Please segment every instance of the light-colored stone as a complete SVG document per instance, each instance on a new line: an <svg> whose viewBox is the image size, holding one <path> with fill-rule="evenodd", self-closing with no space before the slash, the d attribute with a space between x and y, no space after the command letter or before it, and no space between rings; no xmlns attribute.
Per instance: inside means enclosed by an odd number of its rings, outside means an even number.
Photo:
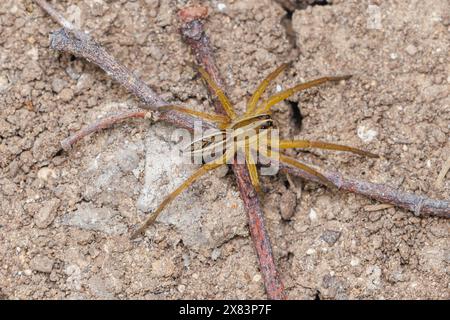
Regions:
<svg viewBox="0 0 450 320"><path fill-rule="evenodd" d="M58 199L52 199L43 203L41 208L40 209L34 216L34 222L38 228L45 228L49 226L53 221L56 215L57 209L58 209L60 204L60 200Z"/></svg>
<svg viewBox="0 0 450 320"><path fill-rule="evenodd" d="M46 256L39 255L34 257L31 261L30 266L31 264L31 269L36 271L45 273L49 273L53 270L54 260L49 258Z"/></svg>
<svg viewBox="0 0 450 320"><path fill-rule="evenodd" d="M60 223L64 225L76 227L87 230L99 231L111 235L118 235L126 233L128 228L122 221L120 214L116 211L108 208L98 208L87 205L81 205L76 211L66 214L60 219Z"/></svg>

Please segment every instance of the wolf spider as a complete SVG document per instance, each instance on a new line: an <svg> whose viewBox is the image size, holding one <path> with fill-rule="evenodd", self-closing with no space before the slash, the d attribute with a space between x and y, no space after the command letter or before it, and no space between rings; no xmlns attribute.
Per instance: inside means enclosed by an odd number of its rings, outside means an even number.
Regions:
<svg viewBox="0 0 450 320"><path fill-rule="evenodd" d="M260 99L270 83L282 72L287 68L289 64L283 64L267 76L260 84L247 102L245 114L237 115L229 99L203 68L198 68L201 75L217 96L226 113L225 115L203 113L175 105L165 106L161 109L170 110L176 110L206 120L214 122L220 130L216 133L191 142L190 147L194 147L196 142L202 142L202 148L192 151L193 155L213 150L221 149L220 155L210 161L205 163L162 201L155 211L147 218L140 228L133 233L132 238L136 237L145 231L147 227L153 223L164 209L184 190L192 184L199 178L208 172L233 161L239 152L243 153L250 178L252 184L259 193L261 189L257 168L258 162L254 154L259 153L262 157L275 160L298 168L320 179L325 185L333 186L332 182L315 169L293 158L283 154L280 150L293 148L304 149L312 148L352 152L359 155L374 158L379 157L372 153L348 146L319 141L303 140L284 140L273 137L270 132L274 126L274 122L271 116L273 106L298 92L330 81L334 82L348 79L352 76L323 77L308 82L302 83L264 99ZM267 148L261 148L263 144Z"/></svg>

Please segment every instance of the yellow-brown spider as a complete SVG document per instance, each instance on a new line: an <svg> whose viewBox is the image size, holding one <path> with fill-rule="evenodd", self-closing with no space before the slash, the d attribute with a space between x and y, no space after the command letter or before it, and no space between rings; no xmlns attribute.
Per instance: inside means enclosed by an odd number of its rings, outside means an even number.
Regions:
<svg viewBox="0 0 450 320"><path fill-rule="evenodd" d="M304 83L299 84L265 99L261 98L269 84L283 71L287 68L289 64L283 64L267 76L257 88L247 103L245 114L237 115L230 101L219 87L210 77L204 69L199 68L200 74L213 90L225 110L226 115L209 114L188 109L178 106L166 106L162 109L174 110L195 116L215 123L220 131L212 135L204 136L199 140L203 142L202 148L193 151L194 154L202 153L213 150L216 155L213 159L205 163L177 188L167 196L152 214L146 220L141 227L132 234L133 239L144 231L147 227L152 224L167 205L195 181L206 173L223 165L229 164L236 156L241 151L245 158L245 163L248 169L251 181L256 190L260 192L260 185L257 167L258 162L257 155L294 166L317 177L326 185L334 185L325 178L320 172L301 162L280 152L283 149L297 148L301 149L312 148L345 151L374 158L379 156L368 152L348 146L318 141L304 140L282 140L270 134L273 127L273 120L271 116L273 106L300 91L331 81L349 80L350 76L324 77ZM191 145L192 146L198 141L194 141Z"/></svg>

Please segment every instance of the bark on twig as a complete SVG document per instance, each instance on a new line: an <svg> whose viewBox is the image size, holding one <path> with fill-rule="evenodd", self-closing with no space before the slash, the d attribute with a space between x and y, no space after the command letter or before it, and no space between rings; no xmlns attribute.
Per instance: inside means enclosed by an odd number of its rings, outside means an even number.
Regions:
<svg viewBox="0 0 450 320"><path fill-rule="evenodd" d="M77 132L73 135L61 141L61 145L64 150L70 150L73 144L74 144L88 135L92 133L97 132L104 129L109 128L115 124L124 120L134 118L144 118L148 112L143 111L139 112L140 111L128 111L130 112L125 112L115 115L110 116L99 120L93 123Z"/></svg>
<svg viewBox="0 0 450 320"><path fill-rule="evenodd" d="M385 203L392 204L397 207L403 208L412 212L417 216L435 216L445 218L450 218L450 201L439 200L431 199L425 196L417 195L413 193L405 192L393 187L387 185L374 183L356 179L347 178L337 172L331 171L326 171L322 169L320 172L341 190L365 196L372 199ZM298 169L282 163L279 163L281 170L308 180L322 183L318 178Z"/></svg>
<svg viewBox="0 0 450 320"><path fill-rule="evenodd" d="M70 150L72 146L85 137L91 134L111 127L117 123L128 119L137 118L145 118L148 114L153 122L160 121L167 122L174 125L179 128L184 128L193 132L195 123L199 126L201 125L203 130L216 128L214 124L206 121L202 121L197 118L173 110L160 112L157 110L155 111L128 111L103 118L89 125L65 139L60 142L62 149L66 151Z"/></svg>
<svg viewBox="0 0 450 320"><path fill-rule="evenodd" d="M286 299L283 283L275 265L269 235L264 222L264 215L258 195L251 182L248 171L245 165L239 164L235 161L232 165L233 169L248 218L250 232L257 254L261 271L264 281L267 295L269 299ZM185 41L191 48L198 64L204 67L214 81L225 91L225 85L216 65L213 53L208 38L203 29L203 23L199 20L195 20L185 19L185 22L181 28L181 32ZM216 112L222 114L226 112L216 99L215 104ZM190 15L185 11L179 16L183 18Z"/></svg>
<svg viewBox="0 0 450 320"><path fill-rule="evenodd" d="M51 34L51 48L60 51L66 52L85 59L97 65L101 68L111 77L139 98L144 104L141 108L154 110L166 104L156 93L139 78L135 75L127 68L121 64L99 44L91 38L81 37L77 36L80 32L74 33L67 29L63 28Z"/></svg>

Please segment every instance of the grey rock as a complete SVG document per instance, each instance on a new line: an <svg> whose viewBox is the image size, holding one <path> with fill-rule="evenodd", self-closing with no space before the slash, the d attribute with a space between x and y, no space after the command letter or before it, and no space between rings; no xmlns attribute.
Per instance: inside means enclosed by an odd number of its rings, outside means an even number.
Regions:
<svg viewBox="0 0 450 320"><path fill-rule="evenodd" d="M78 227L82 229L98 231L111 235L118 235L123 234L128 231L126 224L122 222L122 218L117 211L107 208L97 208L85 205L86 206L81 206L75 211L65 215L60 219L60 223L64 225Z"/></svg>
<svg viewBox="0 0 450 320"><path fill-rule="evenodd" d="M367 285L367 289L372 290L376 290L381 288L382 282L381 278L382 272L381 268L377 266L373 265L374 266L369 266L366 270L366 274L368 275L367 280L368 278L366 285Z"/></svg>
<svg viewBox="0 0 450 320"><path fill-rule="evenodd" d="M59 93L59 97L62 101L67 102L71 101L73 99L74 95L74 94L73 90L69 88L65 88Z"/></svg>
<svg viewBox="0 0 450 320"><path fill-rule="evenodd" d="M348 287L344 281L338 277L327 274L322 278L322 287L325 289L323 293L326 297L327 298L337 299L340 300L344 300L348 299L348 296L346 292L347 287Z"/></svg>
<svg viewBox="0 0 450 320"><path fill-rule="evenodd" d="M214 262L215 261L219 258L221 254L221 250L219 248L215 248L212 252L211 254L211 258Z"/></svg>
<svg viewBox="0 0 450 320"><path fill-rule="evenodd" d="M157 222L176 227L185 245L190 248L218 248L221 244L238 235L248 234L245 215L242 214L243 208L238 192L231 187L224 186L224 182L213 174L208 174L178 196L164 211L158 218ZM138 209L147 214L156 208L163 199L195 171L198 167L189 163L187 159L180 154L178 144L171 141L180 141L173 136L178 133L160 123L151 127L148 132L145 143L145 149L146 157L144 171L144 184L139 198L136 205ZM205 183L209 185L207 189L201 191L198 187ZM231 202L237 205L231 206Z"/></svg>
<svg viewBox="0 0 450 320"><path fill-rule="evenodd" d="M104 279L100 276L99 275L95 275L89 279L89 288L92 293L97 297L101 299L114 299L113 287L111 283L111 280Z"/></svg>
<svg viewBox="0 0 450 320"><path fill-rule="evenodd" d="M59 93L67 86L67 82L66 81L59 78L54 78L52 82L52 89L55 93Z"/></svg>
<svg viewBox="0 0 450 320"><path fill-rule="evenodd" d="M321 235L320 239L329 244L330 246L336 243L340 237L341 233L340 231L331 230L327 230Z"/></svg>
<svg viewBox="0 0 450 320"><path fill-rule="evenodd" d="M58 208L60 204L60 200L58 199L51 199L53 200L46 201L41 208L34 216L34 221L35 225L39 228L45 228L49 226L53 221L55 217Z"/></svg>
<svg viewBox="0 0 450 320"><path fill-rule="evenodd" d="M51 259L45 256L37 255L39 256L36 256L32 259L30 264L32 269L33 270L45 273L49 273L53 270L54 260Z"/></svg>
<svg viewBox="0 0 450 320"><path fill-rule="evenodd" d="M280 201L280 211L281 217L285 220L290 220L293 216L295 212L295 209L297 204L296 197L295 193L289 190L286 190L282 195Z"/></svg>

